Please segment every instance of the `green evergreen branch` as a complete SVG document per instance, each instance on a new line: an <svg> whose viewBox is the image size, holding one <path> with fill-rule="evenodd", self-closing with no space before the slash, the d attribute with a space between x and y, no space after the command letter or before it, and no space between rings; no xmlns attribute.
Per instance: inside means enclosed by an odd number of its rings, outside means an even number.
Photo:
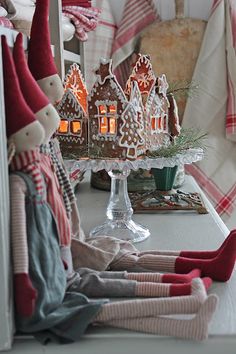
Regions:
<svg viewBox="0 0 236 354"><path fill-rule="evenodd" d="M167 92L167 95L172 94L176 97L174 98L186 97L193 98L191 97L196 96L196 93L199 88L199 86L192 81L191 82L187 81L178 81L170 83L169 88Z"/></svg>
<svg viewBox="0 0 236 354"><path fill-rule="evenodd" d="M158 149L154 151L149 151L147 155L151 158L162 157L168 158L184 152L188 150L189 149L201 149L205 152L207 147L206 143L207 133L203 133L198 129L191 128L189 129L183 129L183 127L180 134L178 137L177 136L173 142L166 146L163 146Z"/></svg>

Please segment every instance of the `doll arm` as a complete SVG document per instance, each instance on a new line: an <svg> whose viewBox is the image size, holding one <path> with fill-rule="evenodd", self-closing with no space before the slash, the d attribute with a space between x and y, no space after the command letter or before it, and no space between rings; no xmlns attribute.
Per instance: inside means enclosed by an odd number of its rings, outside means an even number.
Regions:
<svg viewBox="0 0 236 354"><path fill-rule="evenodd" d="M25 317L30 317L34 312L35 304L37 293L33 286L29 276L29 267L28 250L27 237L26 224L25 201L25 197L27 190L25 183L18 175L11 175L10 178L11 226L11 238L13 261L14 285L14 292L16 308L18 314Z"/></svg>

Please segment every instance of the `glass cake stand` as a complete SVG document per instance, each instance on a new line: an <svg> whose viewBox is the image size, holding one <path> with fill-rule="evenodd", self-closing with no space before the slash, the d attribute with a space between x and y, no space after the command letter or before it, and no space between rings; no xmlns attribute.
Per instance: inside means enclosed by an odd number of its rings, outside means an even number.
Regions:
<svg viewBox="0 0 236 354"><path fill-rule="evenodd" d="M70 173L74 170L78 168L82 171L91 170L94 172L104 169L106 170L111 178L111 190L106 212L106 219L104 223L95 227L95 228L90 231L89 237L93 238L101 236L111 236L123 240L135 243L143 241L150 236L150 231L145 227L137 223L132 220L133 211L128 193L127 184L127 178L131 170L136 170L140 168L145 169L171 167L187 164L201 160L203 157L203 151L200 149L190 149L184 153L179 154L171 158L142 158L131 161L132 160L97 159L67 160L66 162L66 166Z"/></svg>

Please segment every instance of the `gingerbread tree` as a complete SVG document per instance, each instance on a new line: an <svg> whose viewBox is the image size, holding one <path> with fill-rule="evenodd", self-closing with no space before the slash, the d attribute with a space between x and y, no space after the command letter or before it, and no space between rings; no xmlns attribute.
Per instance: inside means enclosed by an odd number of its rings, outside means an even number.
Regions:
<svg viewBox="0 0 236 354"><path fill-rule="evenodd" d="M127 148L127 152L126 157L132 159L136 159L138 155L138 147L143 144L143 140L140 129L140 125L137 119L137 115L135 110L132 104L128 103L126 108L121 116L122 124L120 129L121 137L119 143L119 145L124 147Z"/></svg>
<svg viewBox="0 0 236 354"><path fill-rule="evenodd" d="M145 142L145 131L146 125L144 119L144 109L142 101L142 97L137 83L138 82L134 81L131 84L130 102L133 106L136 112L138 124L139 124L139 128L143 141L143 145Z"/></svg>
<svg viewBox="0 0 236 354"><path fill-rule="evenodd" d="M88 92L81 72L79 66L75 63L73 63L70 67L70 68L64 80L64 88L66 92L69 88L71 90L76 98L80 104L85 113L87 112L87 100Z"/></svg>
<svg viewBox="0 0 236 354"><path fill-rule="evenodd" d="M155 75L153 71L151 62L150 61L150 57L147 55L138 54L137 60L135 64L131 74L126 84L125 93L129 96L130 96L131 88L131 82L136 81L140 90L142 96L143 96L147 95L150 91L155 81Z"/></svg>

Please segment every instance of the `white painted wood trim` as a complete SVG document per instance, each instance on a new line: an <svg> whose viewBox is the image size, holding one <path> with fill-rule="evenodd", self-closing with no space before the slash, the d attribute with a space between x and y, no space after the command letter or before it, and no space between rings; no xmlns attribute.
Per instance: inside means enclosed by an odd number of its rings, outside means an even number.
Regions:
<svg viewBox="0 0 236 354"><path fill-rule="evenodd" d="M53 0L55 1L50 1L50 14L49 19L51 35L51 42L54 46L54 58L58 71L59 75L63 81L65 75L64 60L63 52L64 48L63 40L62 25L62 7L61 0Z"/></svg>
<svg viewBox="0 0 236 354"><path fill-rule="evenodd" d="M81 57L80 55L70 51L66 50L63 51L64 61L67 62L71 62L79 64L81 63Z"/></svg>
<svg viewBox="0 0 236 354"><path fill-rule="evenodd" d="M0 350L7 350L11 348L13 335L13 298L10 265L10 229L9 191L8 169L7 158L5 116L4 97L3 82L2 59L0 54ZM12 33L8 31L9 39L10 39ZM0 52L2 51L0 42Z"/></svg>

